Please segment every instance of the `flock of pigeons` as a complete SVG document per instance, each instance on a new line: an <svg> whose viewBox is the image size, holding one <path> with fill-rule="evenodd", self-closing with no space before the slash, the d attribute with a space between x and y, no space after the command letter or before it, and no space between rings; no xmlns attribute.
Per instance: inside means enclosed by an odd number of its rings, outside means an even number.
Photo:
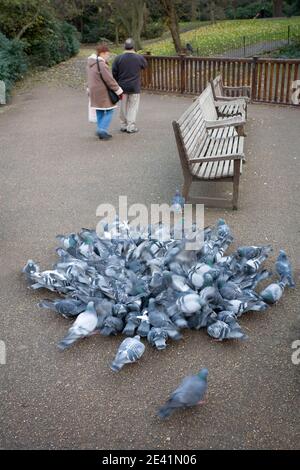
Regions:
<svg viewBox="0 0 300 470"><path fill-rule="evenodd" d="M56 251L60 259L51 270L42 271L36 263L29 259L23 270L33 289L45 288L63 295L55 300L45 299L39 303L39 307L51 309L66 318L74 320L65 337L59 342L58 347L63 350L69 347L78 340L97 333L107 336L121 333L127 337L121 344L111 365L112 371L119 371L125 364L134 362L141 358L146 348L140 338L145 338L150 344L160 350L165 348L168 340L180 340L184 328L197 329L206 328L209 335L216 340L233 339L242 339L246 337L237 320L247 311L263 311L280 299L286 286L294 287L290 262L284 250L280 250L275 266L278 279L271 283L259 293L255 290L260 282L269 278L272 274L262 266L272 250L271 246L242 246L229 255L225 254L233 240L230 229L223 219L219 219L214 227L205 227L203 234L204 244L197 250L186 249L186 238L179 240L161 224L132 232L128 228L128 224L116 220L113 224L105 226L104 236L99 238L95 230L82 229L80 233L57 237L61 245ZM207 369L202 369L198 375L187 377L173 394L168 402L159 412L159 416L166 417L179 407L192 406L202 401L207 387Z"/></svg>

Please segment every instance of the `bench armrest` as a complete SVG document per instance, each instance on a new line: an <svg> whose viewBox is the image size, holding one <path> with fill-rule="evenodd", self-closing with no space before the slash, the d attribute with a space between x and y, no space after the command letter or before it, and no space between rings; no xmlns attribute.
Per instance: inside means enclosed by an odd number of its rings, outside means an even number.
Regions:
<svg viewBox="0 0 300 470"><path fill-rule="evenodd" d="M189 161L190 164L195 163L201 163L210 162L223 161L242 160L246 157L245 156L244 154L234 154L232 155L221 155L213 157L206 157L191 159Z"/></svg>
<svg viewBox="0 0 300 470"><path fill-rule="evenodd" d="M235 101L242 102L240 103L246 102L246 103L250 102L250 98L247 96L229 97L231 96L216 96L215 101L217 105L219 101L224 101L224 105L226 101L226 104L231 103Z"/></svg>
<svg viewBox="0 0 300 470"><path fill-rule="evenodd" d="M226 100L221 101L216 101L214 102L216 107L227 106L228 104L239 105L245 106L245 101L247 101L243 98L232 97L232 98L230 101Z"/></svg>
<svg viewBox="0 0 300 470"><path fill-rule="evenodd" d="M231 126L238 126L245 125L246 121L241 117L237 116L232 118L224 119L215 121L211 120L211 121L206 120L205 122L207 130L208 129L214 129Z"/></svg>

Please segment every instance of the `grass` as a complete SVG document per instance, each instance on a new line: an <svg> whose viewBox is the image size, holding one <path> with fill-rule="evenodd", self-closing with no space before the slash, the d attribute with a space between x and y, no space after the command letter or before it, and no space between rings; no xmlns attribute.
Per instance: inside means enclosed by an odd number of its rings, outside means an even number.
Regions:
<svg viewBox="0 0 300 470"><path fill-rule="evenodd" d="M200 56L209 56L226 52L228 50L242 47L243 43L243 36L247 36L247 44L253 44L274 39L286 39L289 25L292 37L300 37L300 17L291 17L293 18L275 19L239 20L224 21L218 22L213 25L209 25L186 32L181 34L182 44L191 43L194 49L198 51ZM175 55L174 45L170 39L165 39L151 44L147 43L147 51L149 51L154 55Z"/></svg>

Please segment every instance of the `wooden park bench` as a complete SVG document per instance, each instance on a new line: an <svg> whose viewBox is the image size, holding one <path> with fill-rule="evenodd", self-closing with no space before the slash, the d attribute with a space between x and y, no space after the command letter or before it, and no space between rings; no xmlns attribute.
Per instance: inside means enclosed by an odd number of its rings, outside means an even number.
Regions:
<svg viewBox="0 0 300 470"><path fill-rule="evenodd" d="M203 111L204 117L207 121L216 122L220 121L227 125L231 125L235 127L239 135L245 135L244 125L246 124L245 109L243 102L231 103L229 107L226 102L217 102L214 100L211 83L208 85L198 98L201 107Z"/></svg>
<svg viewBox="0 0 300 470"><path fill-rule="evenodd" d="M243 106L245 111L245 116L247 119L247 105L250 101L251 95L251 86L224 86L221 75L218 75L212 80L210 82L212 89L213 97L216 102L223 101L224 103L220 110L224 115L231 115L233 107L239 104Z"/></svg>
<svg viewBox="0 0 300 470"><path fill-rule="evenodd" d="M242 163L244 156L244 137L238 135L233 126L229 126L219 121L210 123L205 120L200 101L201 94L178 120L172 122L184 178L184 183L182 191L183 196L187 202L194 202L216 207L226 207L231 204L234 210L238 208L238 200L239 182ZM232 200L216 197L212 197L189 198L189 189L193 181L224 182L228 181L233 183L233 195Z"/></svg>

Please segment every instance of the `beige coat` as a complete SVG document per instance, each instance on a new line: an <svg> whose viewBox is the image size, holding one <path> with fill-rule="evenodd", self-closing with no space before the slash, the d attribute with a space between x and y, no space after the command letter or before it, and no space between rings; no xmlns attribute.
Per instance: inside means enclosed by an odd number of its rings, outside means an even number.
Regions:
<svg viewBox="0 0 300 470"><path fill-rule="evenodd" d="M98 56L99 64L103 80L101 79L98 71L97 62L97 58L96 54L94 54L88 58L87 69L87 73L88 89L91 106L92 108L101 109L112 109L116 107L116 105L113 105L111 101L106 87L102 80L106 82L107 86L119 95L122 94L123 90L114 79L110 70L108 66L105 62L103 58L99 57Z"/></svg>

